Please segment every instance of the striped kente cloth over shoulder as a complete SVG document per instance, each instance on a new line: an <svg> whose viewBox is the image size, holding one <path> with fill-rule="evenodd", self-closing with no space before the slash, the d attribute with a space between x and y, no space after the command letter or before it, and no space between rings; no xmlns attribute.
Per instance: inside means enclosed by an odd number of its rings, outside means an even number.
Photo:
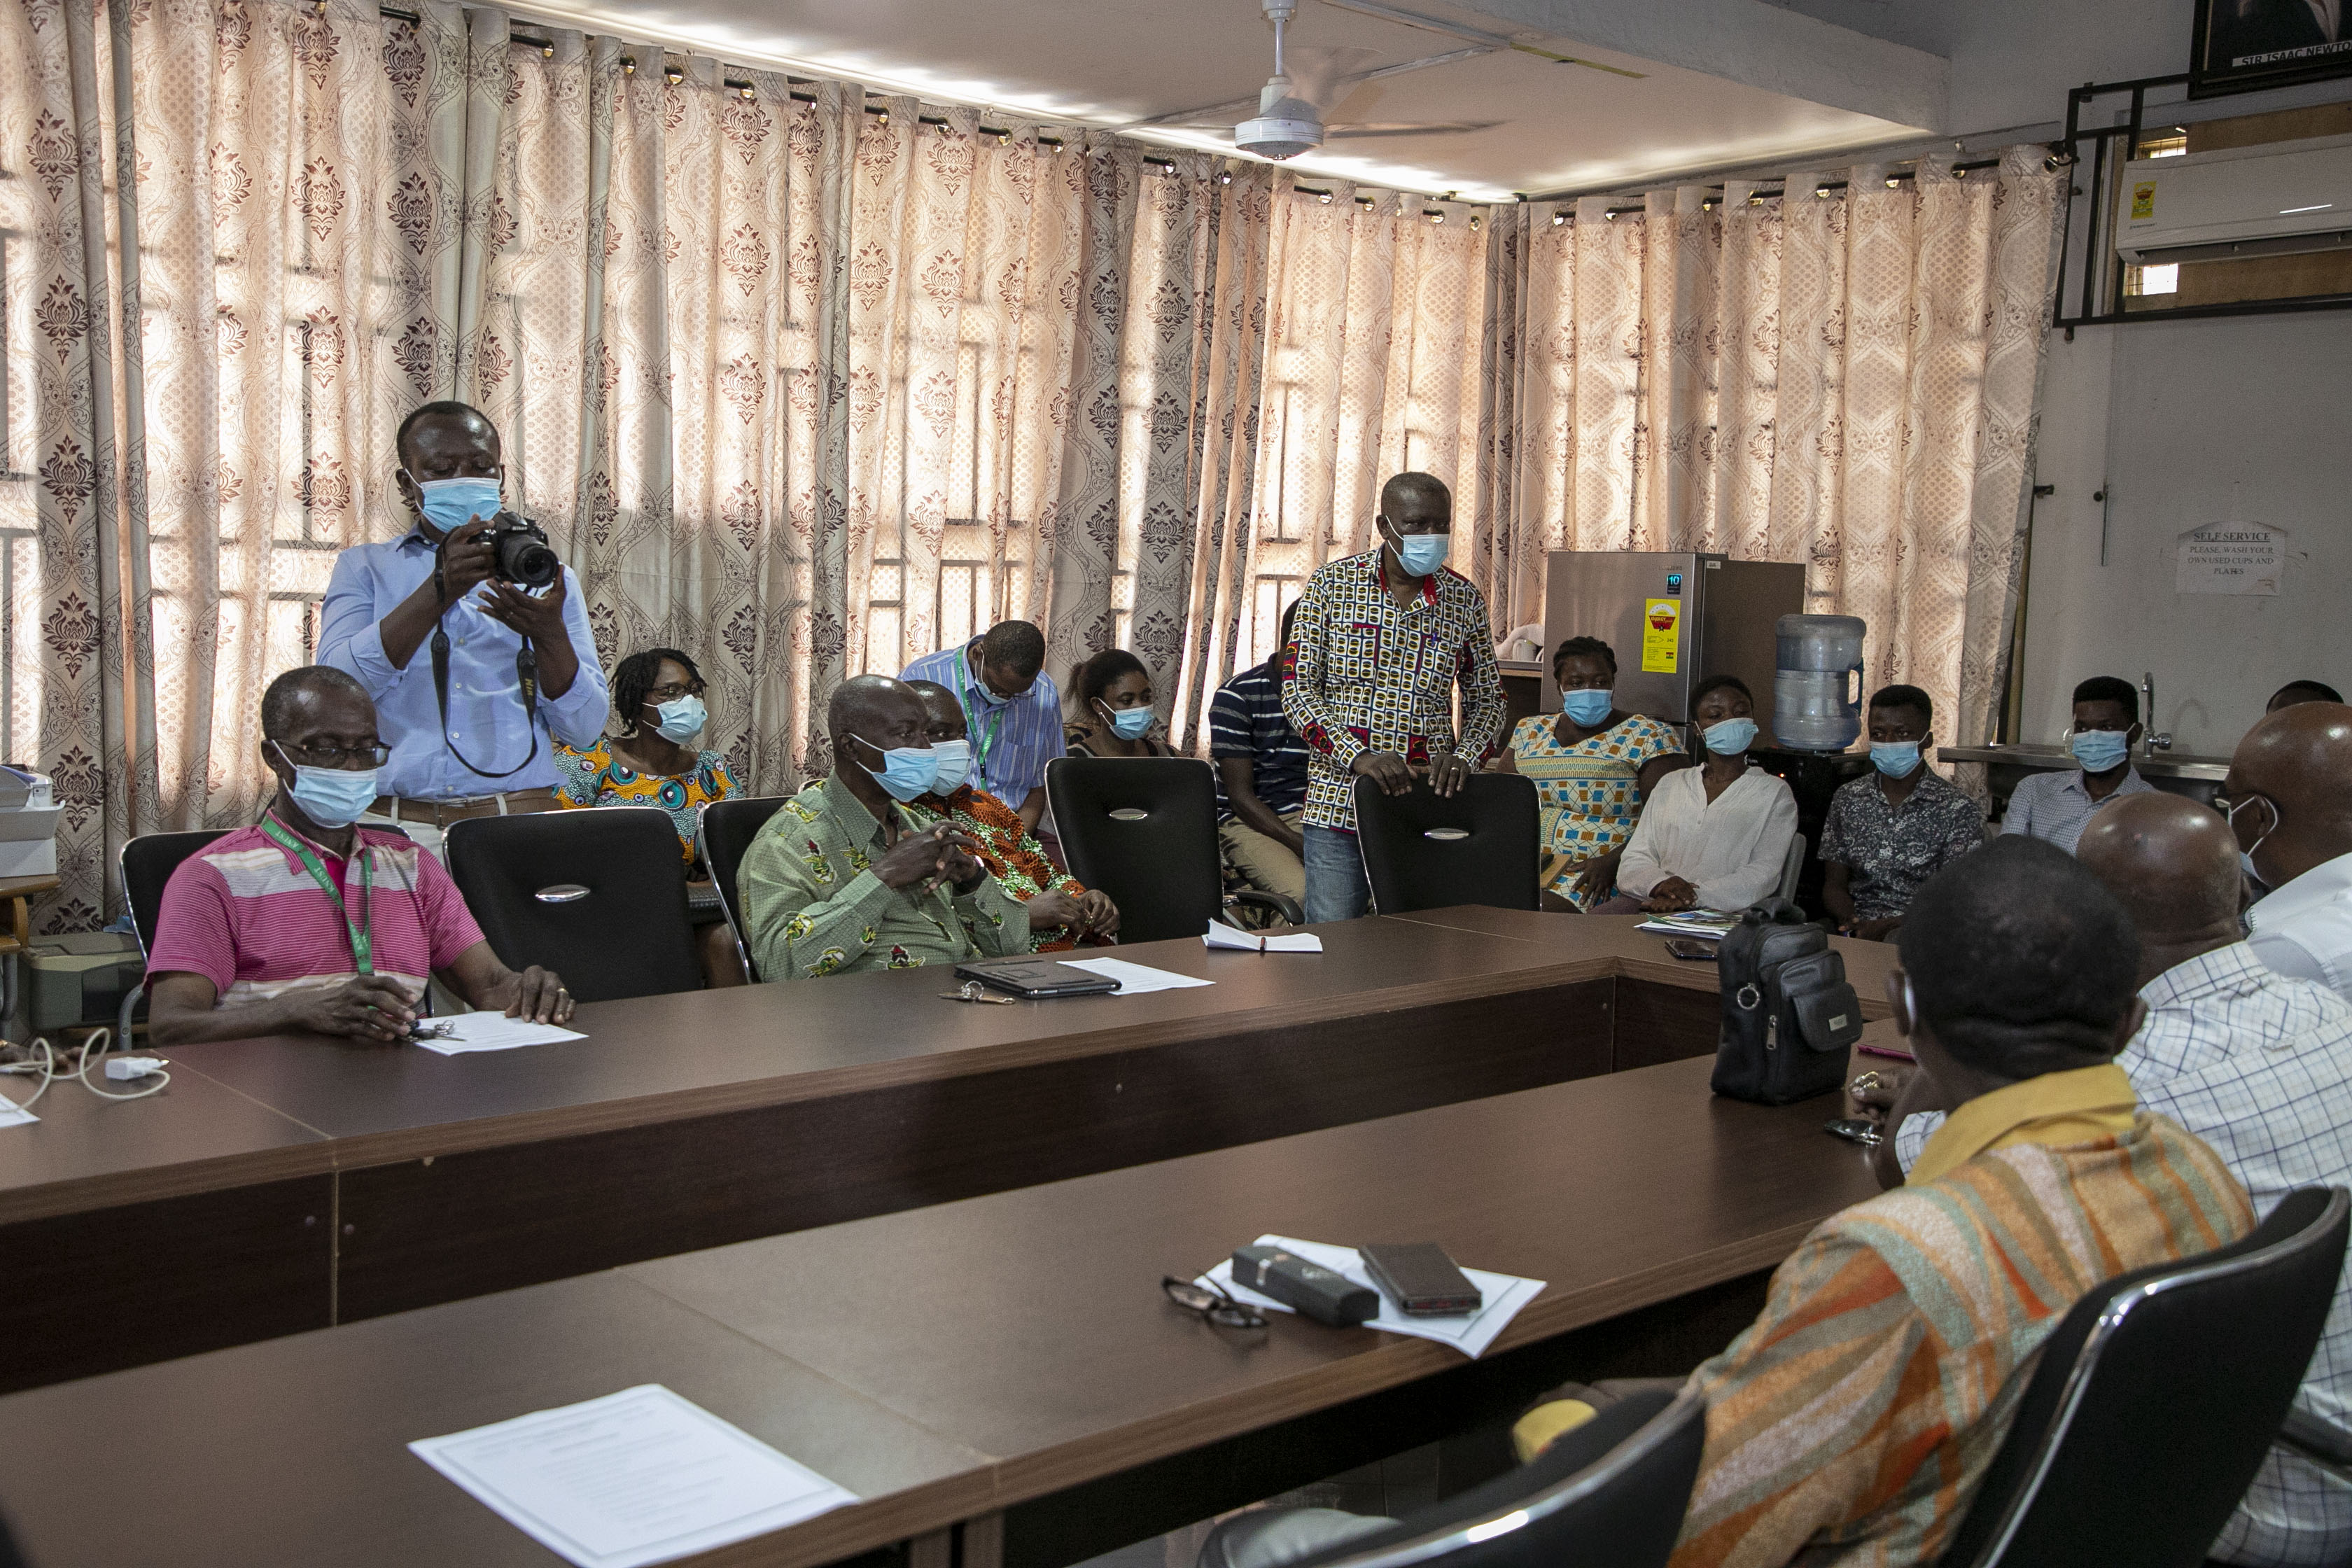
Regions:
<svg viewBox="0 0 2352 1568"><path fill-rule="evenodd" d="M2011 1423L2041 1347L2072 1304L2095 1283L2137 1268L2206 1252L2252 1230L2251 1202L2214 1152L2168 1120L2141 1110L2129 1131L2071 1145L2013 1144L1980 1154L1927 1184L1887 1192L1827 1220L1775 1272L1765 1312L1729 1348L1692 1374L1710 1397L1705 1458L1672 1568L1774 1568L1791 1563L1881 1567L1932 1562L1966 1509Z"/></svg>

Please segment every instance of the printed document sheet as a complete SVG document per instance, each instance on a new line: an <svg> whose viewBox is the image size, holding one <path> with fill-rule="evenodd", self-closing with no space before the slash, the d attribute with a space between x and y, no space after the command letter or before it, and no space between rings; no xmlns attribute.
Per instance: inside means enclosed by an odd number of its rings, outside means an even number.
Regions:
<svg viewBox="0 0 2352 1568"><path fill-rule="evenodd" d="M40 1119L34 1113L15 1102L5 1095L0 1095L0 1128L35 1123Z"/></svg>
<svg viewBox="0 0 2352 1568"><path fill-rule="evenodd" d="M583 1033L521 1018L510 1018L495 1009L457 1015L446 1019L428 1020L428 1026L436 1029L436 1036L415 1042L424 1048L444 1055L501 1050L586 1038ZM438 1031L446 1031L446 1037L438 1037Z"/></svg>
<svg viewBox="0 0 2352 1568"><path fill-rule="evenodd" d="M1057 954L1061 962L1119 982L1119 989L1115 994L1127 995L1163 990L1205 986L1213 984L1212 981L1111 958L1077 959Z"/></svg>
<svg viewBox="0 0 2352 1568"><path fill-rule="evenodd" d="M611 1395L408 1445L410 1450L520 1530L580 1568L636 1568L713 1549L787 1526L858 1500L849 1492L661 1385L646 1384Z"/></svg>
<svg viewBox="0 0 2352 1568"><path fill-rule="evenodd" d="M1339 1273L1380 1295L1381 1310L1363 1326L1450 1345L1474 1359L1483 1353L1518 1311L1544 1288L1546 1282L1463 1267L1462 1273L1480 1289L1484 1302L1478 1312L1455 1316L1414 1317L1404 1314L1370 1278L1355 1248L1266 1234L1256 1238L1255 1245L1276 1247ZM1292 1312L1296 1309L1234 1282L1230 1255L1203 1277L1230 1292L1235 1299L1267 1310Z"/></svg>

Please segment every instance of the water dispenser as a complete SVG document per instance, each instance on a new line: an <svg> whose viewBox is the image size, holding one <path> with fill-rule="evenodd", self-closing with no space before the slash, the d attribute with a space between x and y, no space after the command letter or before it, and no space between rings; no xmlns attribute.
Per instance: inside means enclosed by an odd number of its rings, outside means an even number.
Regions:
<svg viewBox="0 0 2352 1568"><path fill-rule="evenodd" d="M1799 750L1841 752L1852 745L1862 731L1864 619L1843 616L1798 614L1782 616L1776 622L1777 661L1772 722L1775 736L1783 746Z"/></svg>

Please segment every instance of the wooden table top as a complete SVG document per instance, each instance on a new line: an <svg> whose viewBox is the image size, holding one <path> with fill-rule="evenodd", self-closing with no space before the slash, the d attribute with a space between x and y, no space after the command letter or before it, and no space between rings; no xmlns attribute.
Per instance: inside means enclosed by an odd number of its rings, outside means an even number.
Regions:
<svg viewBox="0 0 2352 1568"><path fill-rule="evenodd" d="M17 899L32 897L56 890L61 887L61 879L55 873L5 878L0 878L0 899Z"/></svg>
<svg viewBox="0 0 2352 1568"><path fill-rule="evenodd" d="M1549 1281L1500 1340L1497 1352L1773 1266L1821 1218L1876 1191L1861 1151L1822 1134L1823 1101L1769 1110L1709 1096L1708 1061L1692 1059L812 1230L0 1398L0 1449L140 1455L135 1488L89 1464L52 1468L37 1484L0 1482L0 1497L32 1562L223 1565L266 1562L545 1563L554 1559L404 1451L404 1443L652 1381L664 1383L871 1500L710 1557L710 1562L819 1564L1463 1364L1456 1352L1422 1342L1281 1318L1262 1334L1213 1330L1163 1300L1160 1275L1202 1268L1264 1231L1339 1241L1434 1237L1464 1262Z"/></svg>
<svg viewBox="0 0 2352 1568"><path fill-rule="evenodd" d="M940 973L885 972L587 1005L574 1021L588 1038L549 1047L457 1056L287 1036L172 1048L172 1087L135 1103L100 1102L74 1085L59 1084L42 1102L43 1123L0 1134L0 1223L110 1205L128 1192L156 1197L682 1120L1308 1020L1327 1020L1620 974L1684 990L1713 992L1714 966L1675 961L1632 920L1472 908L1327 924L1322 955L1213 952L1186 940L1118 949L1132 961L1213 980L1211 987L980 1006L942 1000ZM1891 947L1839 940L1867 1016L1885 1016L1880 974L1894 963Z"/></svg>

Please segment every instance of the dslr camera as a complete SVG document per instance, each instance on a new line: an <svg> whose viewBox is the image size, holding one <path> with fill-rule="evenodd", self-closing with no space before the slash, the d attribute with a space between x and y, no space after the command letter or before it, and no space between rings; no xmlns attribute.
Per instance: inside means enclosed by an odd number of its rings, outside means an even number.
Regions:
<svg viewBox="0 0 2352 1568"><path fill-rule="evenodd" d="M542 527L513 511L500 510L480 539L492 552L492 574L497 578L525 588L537 589L551 586L561 574L562 565Z"/></svg>

